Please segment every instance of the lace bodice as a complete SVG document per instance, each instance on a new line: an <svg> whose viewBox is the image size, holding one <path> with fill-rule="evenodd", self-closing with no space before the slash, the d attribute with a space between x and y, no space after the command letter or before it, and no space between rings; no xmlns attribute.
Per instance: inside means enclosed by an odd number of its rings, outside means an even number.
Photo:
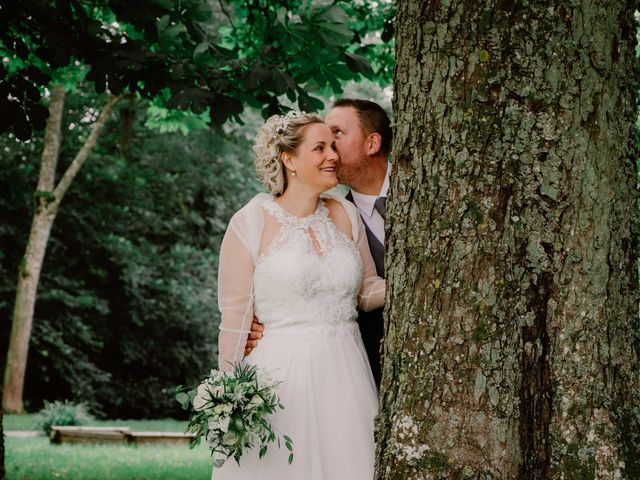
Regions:
<svg viewBox="0 0 640 480"><path fill-rule="evenodd" d="M321 200L314 214L304 218L298 218L288 213L272 200L264 204L264 208L280 223L281 228L256 263L254 274L254 314L265 324L270 336L289 335L307 337L330 335L353 322L356 316L357 297L362 279L363 268L360 255L354 242L339 231L330 219L326 205Z"/></svg>
<svg viewBox="0 0 640 480"><path fill-rule="evenodd" d="M376 276L374 263L368 248L364 226L353 205L342 199L338 200L347 213L352 223L352 239L339 230L330 217L325 200L321 199L314 213L305 218L297 217L287 212L269 196L259 198L236 214L230 223L220 252L219 289L219 303L222 314L219 341L219 367L225 369L233 362L241 361L248 331L254 314L266 325L265 335L298 339L357 334L356 306L369 310L381 306L384 300L384 280ZM278 231L261 252L259 245L265 220L278 223Z"/></svg>

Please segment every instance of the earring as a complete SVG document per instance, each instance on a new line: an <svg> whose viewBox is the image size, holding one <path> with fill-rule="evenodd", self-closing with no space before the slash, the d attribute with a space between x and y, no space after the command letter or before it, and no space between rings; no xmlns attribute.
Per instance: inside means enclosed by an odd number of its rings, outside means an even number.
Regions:
<svg viewBox="0 0 640 480"><path fill-rule="evenodd" d="M291 174L294 178L296 176L296 172L297 171L293 170L292 169Z"/></svg>

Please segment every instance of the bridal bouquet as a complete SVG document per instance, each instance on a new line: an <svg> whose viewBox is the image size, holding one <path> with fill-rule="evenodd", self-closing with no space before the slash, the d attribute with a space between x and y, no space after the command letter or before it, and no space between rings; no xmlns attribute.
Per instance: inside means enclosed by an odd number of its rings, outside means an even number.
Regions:
<svg viewBox="0 0 640 480"><path fill-rule="evenodd" d="M215 459L214 466L221 467L228 458L233 457L239 465L244 449L259 448L260 459L266 454L268 444L277 440L279 448L281 436L289 453L289 463L293 461L292 442L288 436L275 433L268 419L278 408L284 409L275 391L281 382L275 382L254 366L245 364L234 364L233 372L225 372L214 370L195 388L182 386L177 389L176 399L190 415L187 431L195 433L195 437L191 444L192 449L204 438Z"/></svg>

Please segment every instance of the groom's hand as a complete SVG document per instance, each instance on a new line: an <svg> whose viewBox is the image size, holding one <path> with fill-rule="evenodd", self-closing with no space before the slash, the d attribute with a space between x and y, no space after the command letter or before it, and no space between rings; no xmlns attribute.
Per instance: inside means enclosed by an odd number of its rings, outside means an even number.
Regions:
<svg viewBox="0 0 640 480"><path fill-rule="evenodd" d="M247 341L245 345L244 356L248 356L258 344L258 342L263 336L264 329L264 325L260 323L258 319L254 317L252 322L250 331L248 335Z"/></svg>

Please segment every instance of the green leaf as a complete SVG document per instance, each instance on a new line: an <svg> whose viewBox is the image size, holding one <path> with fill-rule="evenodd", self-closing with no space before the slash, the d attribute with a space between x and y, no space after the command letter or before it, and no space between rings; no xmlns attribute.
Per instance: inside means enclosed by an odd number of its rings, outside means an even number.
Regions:
<svg viewBox="0 0 640 480"><path fill-rule="evenodd" d="M354 72L363 73L372 71L371 65L367 59L359 55L354 54L350 53L345 53L345 60L348 67Z"/></svg>
<svg viewBox="0 0 640 480"><path fill-rule="evenodd" d="M272 80L271 86L274 93L278 95L284 94L290 86L291 81L289 79L291 78L288 74L284 73L279 70L274 70Z"/></svg>
<svg viewBox="0 0 640 480"><path fill-rule="evenodd" d="M286 27L288 22L287 9L284 7L280 7L277 12L277 19L280 24L284 27Z"/></svg>
<svg viewBox="0 0 640 480"><path fill-rule="evenodd" d="M184 406L184 405L189 403L189 397L185 392L181 392L177 394L176 395L175 397L178 402Z"/></svg>
<svg viewBox="0 0 640 480"><path fill-rule="evenodd" d="M288 462L289 466L293 461L293 457L294 459L293 453L291 453L288 458Z"/></svg>
<svg viewBox="0 0 640 480"><path fill-rule="evenodd" d="M203 53L207 51L209 47L209 43L207 42L202 42L198 44L194 50L193 55L194 60L196 58Z"/></svg>
<svg viewBox="0 0 640 480"><path fill-rule="evenodd" d="M299 93L298 104L301 110L307 112L313 112L325 109L324 103L319 99L311 96L301 91Z"/></svg>
<svg viewBox="0 0 640 480"><path fill-rule="evenodd" d="M339 24L334 24L324 22L316 26L333 35L333 44L343 44L337 42L348 42L353 38L354 34L347 25Z"/></svg>
<svg viewBox="0 0 640 480"><path fill-rule="evenodd" d="M169 24L170 20L170 16L168 15L164 15L164 16L160 18L157 22L157 27L159 32L160 32L166 29Z"/></svg>
<svg viewBox="0 0 640 480"><path fill-rule="evenodd" d="M177 25L172 25L167 27L162 33L163 36L171 38L178 36L182 32L186 31L186 27L184 25L180 24L175 24Z"/></svg>
<svg viewBox="0 0 640 480"><path fill-rule="evenodd" d="M347 80L353 78L354 72L348 68L345 64L341 63L337 63L328 67L328 68L331 73L339 79L343 80Z"/></svg>
<svg viewBox="0 0 640 480"><path fill-rule="evenodd" d="M327 21L331 23L341 24L345 24L349 22L349 17L345 11L340 7L336 5L332 5L325 10L320 12L317 16L317 18Z"/></svg>
<svg viewBox="0 0 640 480"><path fill-rule="evenodd" d="M214 98L213 103L210 107L210 118L214 125L221 125L231 116L238 116L243 110L242 102L236 98L224 95L216 95Z"/></svg>

